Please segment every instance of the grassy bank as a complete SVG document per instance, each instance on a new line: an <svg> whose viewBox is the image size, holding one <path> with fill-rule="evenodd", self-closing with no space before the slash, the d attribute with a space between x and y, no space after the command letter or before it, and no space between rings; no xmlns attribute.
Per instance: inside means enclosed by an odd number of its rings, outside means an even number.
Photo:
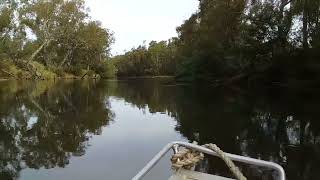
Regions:
<svg viewBox="0 0 320 180"><path fill-rule="evenodd" d="M13 79L56 79L60 78L67 79L73 79L94 78L100 78L100 75L91 70L79 69L73 71L75 72L71 72L71 70L67 71L66 71L52 67L47 67L42 64L38 62L31 62L27 65L23 63L14 63L11 61L2 60L4 61L0 61L0 80Z"/></svg>

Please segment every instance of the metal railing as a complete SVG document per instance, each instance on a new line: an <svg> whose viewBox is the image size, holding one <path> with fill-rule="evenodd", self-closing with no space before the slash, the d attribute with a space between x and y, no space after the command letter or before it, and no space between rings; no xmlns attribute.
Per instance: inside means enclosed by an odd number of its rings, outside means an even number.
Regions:
<svg viewBox="0 0 320 180"><path fill-rule="evenodd" d="M170 149L174 149L174 152L176 152L178 146L182 146L191 149L204 153L209 155L218 156L215 152L211 150L198 145L184 142L172 142L167 145L157 154L154 157L136 176L131 179L134 180L140 180L158 163L161 159ZM228 153L225 153L225 155L235 162L240 162L261 167L269 168L274 170L277 172L279 180L285 180L285 172L283 168L279 165L275 163L247 157L237 155Z"/></svg>

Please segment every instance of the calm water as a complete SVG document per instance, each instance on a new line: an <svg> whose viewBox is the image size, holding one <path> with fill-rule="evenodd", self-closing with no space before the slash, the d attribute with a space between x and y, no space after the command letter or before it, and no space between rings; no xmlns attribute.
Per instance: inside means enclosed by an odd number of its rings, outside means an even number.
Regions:
<svg viewBox="0 0 320 180"><path fill-rule="evenodd" d="M297 180L306 179L320 179L320 122L319 118L320 108L320 95L318 90L291 90L268 88L256 90L254 94L248 91L215 89L204 86L171 86L168 79L150 80L112 81L66 81L52 82L4 81L0 82L0 179L42 180L71 179L83 180L88 179L92 180L97 179L124 180L132 178L164 145L171 141L179 140L186 141L197 141L201 144L212 142L216 143L223 149L229 152L276 162L285 167L288 179ZM196 168L202 171L230 176L230 174L223 164L218 159L206 159ZM168 178L171 174L168 155L150 174L146 179L161 180ZM241 166L245 174L252 179L270 178L274 174L266 169L259 169L252 167Z"/></svg>

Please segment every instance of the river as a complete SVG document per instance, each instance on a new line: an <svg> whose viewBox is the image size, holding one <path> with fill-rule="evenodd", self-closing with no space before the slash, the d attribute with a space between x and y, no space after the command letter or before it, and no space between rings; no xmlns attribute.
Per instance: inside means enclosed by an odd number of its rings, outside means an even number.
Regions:
<svg viewBox="0 0 320 180"><path fill-rule="evenodd" d="M124 180L130 179L166 144L172 141L196 141L202 144L211 142L219 145L224 151L241 155L277 162L284 167L289 180L320 179L320 122L318 114L320 109L320 97L319 90L315 89L261 88L253 90L229 89L219 89L204 85L173 85L170 79L163 78L159 79L143 79L123 81L92 80L80 81L73 80L55 81L0 81L0 179L39 180L65 180L93 180L97 179ZM230 173L220 160L213 158L208 158L196 167L200 171L230 176ZM168 154L153 170L145 179L160 180L168 178L171 173ZM274 174L271 170L241 165L242 172L251 179L270 179Z"/></svg>

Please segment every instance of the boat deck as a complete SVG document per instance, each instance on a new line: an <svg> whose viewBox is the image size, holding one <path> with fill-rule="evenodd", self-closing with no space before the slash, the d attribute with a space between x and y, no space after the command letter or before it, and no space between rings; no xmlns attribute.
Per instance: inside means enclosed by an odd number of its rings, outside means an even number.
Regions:
<svg viewBox="0 0 320 180"><path fill-rule="evenodd" d="M217 176L194 171L192 171L181 169L172 176L171 176L169 180L233 180L233 179Z"/></svg>
<svg viewBox="0 0 320 180"><path fill-rule="evenodd" d="M175 153L179 152L179 147L183 147L209 155L214 156L219 156L216 152L211 149L201 146L194 144L183 142L173 142L168 144L157 154L146 165L136 176L131 179L134 180L142 180L143 177L164 157L166 153L173 149L174 154ZM283 180L287 179L286 178L284 170L281 166L275 163L252 158L233 154L222 152L223 156L227 157L231 161L240 162L244 163L248 165L254 165L258 167L262 167L271 169L276 171L278 176L276 179ZM232 179L203 173L185 170L182 168L171 177L170 176L169 180L232 180Z"/></svg>

